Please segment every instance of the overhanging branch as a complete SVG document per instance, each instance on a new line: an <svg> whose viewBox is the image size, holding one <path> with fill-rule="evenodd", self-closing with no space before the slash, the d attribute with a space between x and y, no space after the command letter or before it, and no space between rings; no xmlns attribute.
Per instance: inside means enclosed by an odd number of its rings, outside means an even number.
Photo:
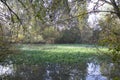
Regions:
<svg viewBox="0 0 120 80"><path fill-rule="evenodd" d="M12 14L16 16L17 20L22 24L21 20L17 14L13 11L7 3L6 0L1 0L1 1L8 9Z"/></svg>

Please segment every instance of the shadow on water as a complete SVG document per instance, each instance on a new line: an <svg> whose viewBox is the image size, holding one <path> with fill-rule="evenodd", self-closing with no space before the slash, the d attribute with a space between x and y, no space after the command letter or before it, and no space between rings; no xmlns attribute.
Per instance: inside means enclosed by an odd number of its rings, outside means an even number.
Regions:
<svg viewBox="0 0 120 80"><path fill-rule="evenodd" d="M17 65L13 64L4 66L5 65L0 65L0 74L1 78L0 80L115 80L113 79L118 80L120 79L120 66L118 65L116 65L112 63L99 63L99 64L96 62L92 62L86 63L88 62L84 63L86 62L78 64L71 65L69 64L56 64L48 63L41 65L27 65L23 64L21 65Z"/></svg>

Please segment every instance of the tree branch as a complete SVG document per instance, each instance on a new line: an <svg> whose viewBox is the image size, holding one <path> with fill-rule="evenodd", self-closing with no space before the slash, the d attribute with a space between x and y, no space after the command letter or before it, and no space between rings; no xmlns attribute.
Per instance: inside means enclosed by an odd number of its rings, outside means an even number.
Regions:
<svg viewBox="0 0 120 80"><path fill-rule="evenodd" d="M98 13L107 13L116 14L116 12L112 11L107 11L97 10L95 11L96 10L88 12L78 15L74 16L70 18L62 19L64 20L59 20L54 23L51 23L46 26L52 26L58 24L58 23L68 21L75 18L80 17L87 14Z"/></svg>
<svg viewBox="0 0 120 80"><path fill-rule="evenodd" d="M112 5L112 3L106 0L99 0L106 3L110 5Z"/></svg>
<svg viewBox="0 0 120 80"><path fill-rule="evenodd" d="M14 14L21 24L22 24L21 20L17 14L10 8L6 1L7 0L1 0L2 3L7 7L10 12Z"/></svg>

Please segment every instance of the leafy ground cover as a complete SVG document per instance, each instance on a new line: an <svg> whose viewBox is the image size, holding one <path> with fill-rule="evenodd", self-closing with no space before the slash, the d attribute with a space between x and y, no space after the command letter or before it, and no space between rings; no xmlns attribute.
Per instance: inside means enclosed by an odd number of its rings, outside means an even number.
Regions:
<svg viewBox="0 0 120 80"><path fill-rule="evenodd" d="M49 63L49 62L52 63L77 63L82 62L80 63L84 62L88 62L95 59L96 61L96 59L100 59L101 61L104 60L108 60L108 57L107 56L103 54L99 54L97 48L93 45L77 44L44 44L46 45L38 44L23 44L21 45L22 44L18 45L19 49L20 49L20 53L19 54L15 54L9 57L11 58L8 59L12 60L13 63L20 64L34 64ZM103 51L107 51L107 48L103 47L99 47L99 49Z"/></svg>

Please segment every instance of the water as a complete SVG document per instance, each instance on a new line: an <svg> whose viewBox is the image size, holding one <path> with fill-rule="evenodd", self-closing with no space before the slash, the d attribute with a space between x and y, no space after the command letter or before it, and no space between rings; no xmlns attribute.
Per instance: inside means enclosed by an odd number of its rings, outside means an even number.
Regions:
<svg viewBox="0 0 120 80"><path fill-rule="evenodd" d="M119 68L115 67L116 66L112 63L98 63L91 62L87 63L82 63L74 65L64 64L65 65L61 64L54 64L48 63L41 65L27 65L23 64L19 65L8 65L4 66L0 65L0 74L1 78L0 80L111 80L120 78L120 72Z"/></svg>
<svg viewBox="0 0 120 80"><path fill-rule="evenodd" d="M8 65L4 66L0 65L0 76L4 75L8 75L13 73L14 69L13 70L13 65Z"/></svg>

